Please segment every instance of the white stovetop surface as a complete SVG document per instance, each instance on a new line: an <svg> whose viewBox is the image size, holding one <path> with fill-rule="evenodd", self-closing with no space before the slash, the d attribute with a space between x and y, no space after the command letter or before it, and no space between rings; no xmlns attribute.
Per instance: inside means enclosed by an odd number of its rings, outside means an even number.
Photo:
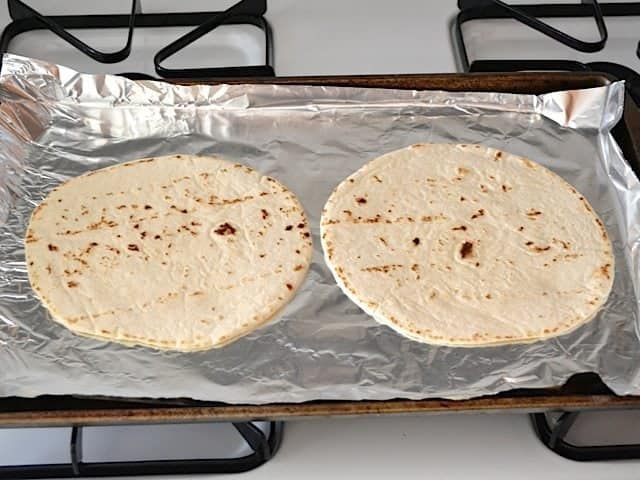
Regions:
<svg viewBox="0 0 640 480"><path fill-rule="evenodd" d="M544 448L534 435L525 415L462 415L317 420L291 422L286 425L284 443L274 459L254 471L242 475L179 476L174 479L200 478L293 479L385 478L512 479L637 479L640 462L578 463L563 459ZM456 69L450 42L449 23L457 8L454 0L427 1L423 0L376 1L370 0L269 0L268 17L274 29L276 72L280 75L437 72L450 72ZM30 2L47 13L90 12L93 7L100 13L125 12L129 0L85 3L80 0ZM177 8L184 11L223 8L233 1L181 0L143 0L144 12L165 12ZM51 458L51 449L66 449L66 432L63 438L51 431L50 436L29 442L30 460L46 461ZM2 461L24 455L25 447L15 442L16 431L0 430L0 456ZM6 5L0 7L0 25L7 23Z"/></svg>

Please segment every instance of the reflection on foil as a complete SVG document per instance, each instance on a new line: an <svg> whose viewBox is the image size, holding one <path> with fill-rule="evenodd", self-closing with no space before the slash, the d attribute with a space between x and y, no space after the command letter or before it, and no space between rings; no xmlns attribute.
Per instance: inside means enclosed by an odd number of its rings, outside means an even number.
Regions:
<svg viewBox="0 0 640 480"><path fill-rule="evenodd" d="M640 393L637 289L640 185L608 131L622 112L623 84L538 96L517 94L427 92L327 87L256 85L177 86L155 82L134 82L114 76L80 74L64 67L6 54L0 76L0 272L0 395L76 394L145 397L187 397L236 403L298 402L315 399L466 398L510 389L559 385L575 372L594 371L618 394ZM322 206L337 183L369 160L386 152L419 142L480 143L531 158L553 170L581 191L605 222L616 250L616 278L613 292L598 317L570 334L533 344L477 348L455 348L431 346L408 340L372 320L340 292L323 260L317 235ZM315 238L314 261L305 284L279 320L222 349L188 354L129 347L76 336L52 321L31 290L26 273L22 240L30 213L47 192L64 180L87 171L129 160L181 152L221 156L247 164L281 180L298 194L309 216Z"/></svg>

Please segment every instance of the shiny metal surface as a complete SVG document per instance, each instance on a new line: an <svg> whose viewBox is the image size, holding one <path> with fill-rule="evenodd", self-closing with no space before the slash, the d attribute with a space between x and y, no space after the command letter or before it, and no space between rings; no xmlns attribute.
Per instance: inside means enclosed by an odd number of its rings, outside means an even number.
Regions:
<svg viewBox="0 0 640 480"><path fill-rule="evenodd" d="M517 388L561 385L573 372L596 371L617 394L640 393L640 340L638 334L638 210L640 185L608 131L622 115L623 84L536 96L519 94L428 92L330 87L256 85L180 86L149 82L138 83L107 75L84 75L60 66L13 55L5 55L0 82L0 395L33 396L46 393L148 397L187 397L236 403L296 402L315 399L466 398ZM582 192L604 220L616 251L616 281L608 303L594 320L570 334L533 344L467 349L429 346L408 340L373 321L341 293L323 261L318 237L318 220L326 198L339 181L379 154L417 142L481 143L532 158L555 171ZM315 259L303 288L277 321L222 349L189 354L131 348L76 336L52 321L28 286L22 240L31 211L54 185L86 171L133 159L181 152L218 155L250 165L285 182L300 198L313 224Z"/></svg>

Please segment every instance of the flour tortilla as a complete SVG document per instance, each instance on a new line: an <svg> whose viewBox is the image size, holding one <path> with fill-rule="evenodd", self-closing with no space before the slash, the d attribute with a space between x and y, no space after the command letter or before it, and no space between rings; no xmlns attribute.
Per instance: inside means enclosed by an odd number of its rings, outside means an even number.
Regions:
<svg viewBox="0 0 640 480"><path fill-rule="evenodd" d="M326 260L342 290L358 305L376 320L415 340L433 344L467 347L529 342L566 333L592 319L607 299L613 285L614 261L611 244L602 222L582 195L558 176L533 161L479 145L419 144L387 154L370 162L341 183L328 200L321 219L321 238Z"/></svg>
<svg viewBox="0 0 640 480"><path fill-rule="evenodd" d="M33 212L25 240L25 254L31 285L54 319L76 333L130 345L137 344L163 349L193 351L223 346L266 323L291 300L304 279L311 260L312 245L308 222L296 196L280 183L246 166L211 157L176 155L134 161L95 171L70 180L52 191Z"/></svg>

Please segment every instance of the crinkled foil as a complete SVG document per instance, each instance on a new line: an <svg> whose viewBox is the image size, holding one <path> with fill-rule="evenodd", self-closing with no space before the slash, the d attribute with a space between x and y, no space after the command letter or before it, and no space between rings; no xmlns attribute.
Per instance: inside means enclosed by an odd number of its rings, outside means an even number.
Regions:
<svg viewBox="0 0 640 480"><path fill-rule="evenodd" d="M74 394L131 397L185 397L234 403L298 402L315 399L466 398L516 388L557 386L577 372L596 371L617 394L640 393L640 338L638 332L639 211L640 185L609 132L622 114L624 89L621 83L595 89L559 92L538 96L517 94L428 92L349 88L259 85L177 86L154 82L135 82L114 76L80 74L67 68L17 56L4 55L0 85L0 395ZM480 143L532 158L559 174L584 194L606 224L616 251L616 282L607 304L595 319L572 333L532 344L478 348L452 348L422 344L405 338L367 316L341 293L323 260L318 233L319 218L324 202L337 183L377 155L418 142ZM301 290L277 321L222 349L187 354L128 347L77 336L52 321L28 285L22 239L32 210L56 184L84 172L133 159L179 153L217 155L247 164L286 183L299 196L312 222L315 246L313 265Z"/></svg>

